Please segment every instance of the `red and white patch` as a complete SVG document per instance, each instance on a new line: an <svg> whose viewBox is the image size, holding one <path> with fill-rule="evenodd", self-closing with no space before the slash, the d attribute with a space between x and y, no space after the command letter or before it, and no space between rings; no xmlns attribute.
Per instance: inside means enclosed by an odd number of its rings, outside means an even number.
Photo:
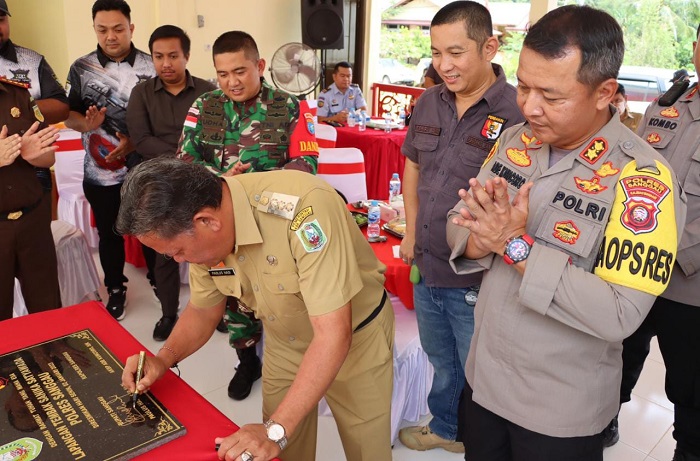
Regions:
<svg viewBox="0 0 700 461"><path fill-rule="evenodd" d="M670 188L660 180L646 176L637 175L623 178L620 182L626 198L624 205L624 211L621 217L621 224L636 235L651 232L657 227L657 216L659 212L659 205L670 192Z"/></svg>
<svg viewBox="0 0 700 461"><path fill-rule="evenodd" d="M489 114L486 119L481 131L481 135L490 140L495 140L499 137L505 123L506 119L490 114Z"/></svg>

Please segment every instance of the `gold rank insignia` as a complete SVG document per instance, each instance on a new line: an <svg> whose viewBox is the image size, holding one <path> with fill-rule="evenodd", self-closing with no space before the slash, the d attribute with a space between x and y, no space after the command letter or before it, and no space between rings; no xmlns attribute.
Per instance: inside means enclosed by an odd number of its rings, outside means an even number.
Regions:
<svg viewBox="0 0 700 461"><path fill-rule="evenodd" d="M41 111L38 106L38 105L35 104L33 107L33 111L36 119L40 122L44 122L44 117Z"/></svg>
<svg viewBox="0 0 700 461"><path fill-rule="evenodd" d="M21 112L19 108L15 106L11 108L10 113L13 118L19 118L21 114Z"/></svg>

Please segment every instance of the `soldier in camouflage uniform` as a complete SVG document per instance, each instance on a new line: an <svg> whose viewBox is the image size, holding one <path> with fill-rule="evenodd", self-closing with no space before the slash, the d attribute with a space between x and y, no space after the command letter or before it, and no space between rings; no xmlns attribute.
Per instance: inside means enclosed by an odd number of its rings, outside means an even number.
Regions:
<svg viewBox="0 0 700 461"><path fill-rule="evenodd" d="M260 58L255 40L248 34L240 31L231 31L220 36L213 45L213 57L220 89L203 94L191 107L186 118L177 157L189 162L203 164L216 175L225 176L278 169L295 169L315 174L317 169L318 146L315 138L313 117L305 101L299 101L293 96L270 86L262 77L265 67L265 60ZM237 351L239 366L228 387L229 397L238 400L245 399L250 393L253 382L261 377L261 364L254 347L259 341L262 333L262 323L254 317L251 310L233 298L229 298L225 319L228 325L230 343Z"/></svg>

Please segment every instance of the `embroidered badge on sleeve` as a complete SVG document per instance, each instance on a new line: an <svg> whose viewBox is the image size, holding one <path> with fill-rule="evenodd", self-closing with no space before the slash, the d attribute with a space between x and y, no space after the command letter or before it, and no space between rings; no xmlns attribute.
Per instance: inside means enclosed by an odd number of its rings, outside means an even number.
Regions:
<svg viewBox="0 0 700 461"><path fill-rule="evenodd" d="M609 282L636 289L657 296L664 291L669 281L677 249L677 232L673 189L674 185L671 171L661 163L655 162L659 174L636 170L636 162L632 161L624 167L618 181L615 200L610 214L610 218L599 252L594 273Z"/></svg>

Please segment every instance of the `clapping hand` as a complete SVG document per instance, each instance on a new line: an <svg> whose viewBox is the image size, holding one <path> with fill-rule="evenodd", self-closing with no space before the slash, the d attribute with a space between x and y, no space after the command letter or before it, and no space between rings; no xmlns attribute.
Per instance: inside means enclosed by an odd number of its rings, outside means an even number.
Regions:
<svg viewBox="0 0 700 461"><path fill-rule="evenodd" d="M59 139L59 130L52 126L47 127L37 132L39 126L39 122L34 122L21 138L21 154L24 159L30 163L37 159L46 155L55 154L57 147L54 143Z"/></svg>
<svg viewBox="0 0 700 461"><path fill-rule="evenodd" d="M506 242L509 238L524 234L528 215L529 195L533 183L528 183L521 187L511 204L506 181L498 177L487 181L483 187L476 178L469 179L470 190L460 189L459 194L466 208L460 209L460 217L453 217L451 222L471 230L470 239L474 238L473 244L479 249L486 252L502 255L504 251Z"/></svg>
<svg viewBox="0 0 700 461"><path fill-rule="evenodd" d="M91 131L95 130L101 126L105 119L107 108L105 107L98 109L96 105L91 105L88 109L85 114L85 131Z"/></svg>
<svg viewBox="0 0 700 461"><path fill-rule="evenodd" d="M0 131L0 167L4 167L12 164L21 152L21 139L19 135L15 134L9 137L7 135L8 130L6 125L4 125Z"/></svg>

